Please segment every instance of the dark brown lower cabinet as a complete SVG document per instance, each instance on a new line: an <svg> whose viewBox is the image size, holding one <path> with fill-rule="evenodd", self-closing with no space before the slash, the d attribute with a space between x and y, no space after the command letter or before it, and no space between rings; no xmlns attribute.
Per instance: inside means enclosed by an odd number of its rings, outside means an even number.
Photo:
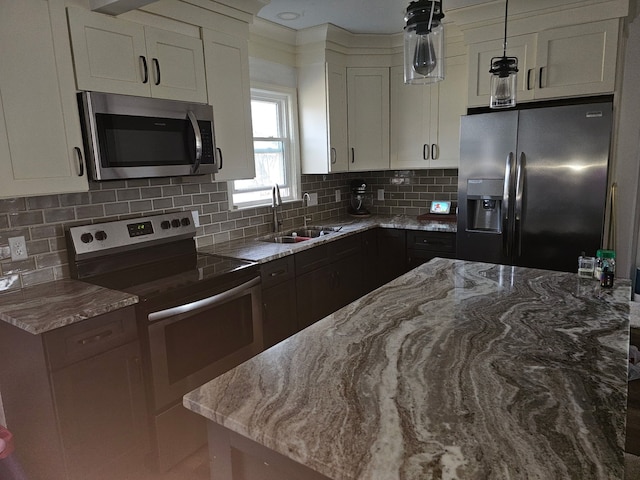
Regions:
<svg viewBox="0 0 640 480"><path fill-rule="evenodd" d="M636 455L640 455L640 380L634 380L628 383L627 412L625 451ZM640 348L640 329L630 328L630 344Z"/></svg>
<svg viewBox="0 0 640 480"><path fill-rule="evenodd" d="M136 322L133 307L129 307L38 335L34 335L0 321L0 381L6 420L16 440L16 452L29 477L36 479L76 480L117 478L119 469L142 460L149 450L146 403Z"/></svg>
<svg viewBox="0 0 640 480"><path fill-rule="evenodd" d="M361 235L357 234L298 253L295 257L296 265L296 281L298 316L298 325L300 329L305 328L358 298L364 293L362 271L362 254Z"/></svg>
<svg viewBox="0 0 640 480"><path fill-rule="evenodd" d="M297 316L296 290L294 256L285 257L261 265L263 316L263 336L264 348L266 349L276 344L294 334L299 330Z"/></svg>
<svg viewBox="0 0 640 480"><path fill-rule="evenodd" d="M381 228L377 230L378 250L378 272L380 285L387 283L408 271L405 254L406 250L406 235L405 230L395 229Z"/></svg>
<svg viewBox="0 0 640 480"><path fill-rule="evenodd" d="M456 234L452 232L407 231L406 238L406 262L409 270L414 268L436 257L449 258L455 258L456 254Z"/></svg>

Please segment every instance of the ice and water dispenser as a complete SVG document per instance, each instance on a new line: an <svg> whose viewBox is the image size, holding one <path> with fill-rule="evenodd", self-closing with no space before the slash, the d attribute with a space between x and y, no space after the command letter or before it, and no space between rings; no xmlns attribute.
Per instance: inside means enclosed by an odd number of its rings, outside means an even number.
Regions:
<svg viewBox="0 0 640 480"><path fill-rule="evenodd" d="M493 233L502 233L502 208L504 179L468 179L467 186L467 231L479 231Z"/></svg>

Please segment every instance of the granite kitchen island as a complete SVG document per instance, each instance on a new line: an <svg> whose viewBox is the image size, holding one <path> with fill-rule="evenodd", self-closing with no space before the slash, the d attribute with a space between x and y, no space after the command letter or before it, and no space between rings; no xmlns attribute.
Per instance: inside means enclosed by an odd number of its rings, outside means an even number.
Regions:
<svg viewBox="0 0 640 480"><path fill-rule="evenodd" d="M212 479L388 480L465 479L623 479L630 282L620 280L613 290L600 289L598 282L571 274L437 258L369 294L185 396L183 405L209 419Z"/></svg>

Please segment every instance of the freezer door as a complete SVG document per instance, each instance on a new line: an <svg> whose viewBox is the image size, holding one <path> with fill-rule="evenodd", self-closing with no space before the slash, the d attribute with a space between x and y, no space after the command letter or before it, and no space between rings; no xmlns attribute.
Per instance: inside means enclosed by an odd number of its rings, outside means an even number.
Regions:
<svg viewBox="0 0 640 480"><path fill-rule="evenodd" d="M460 163L458 179L458 220L456 240L458 258L467 260L506 264L510 264L511 260L507 254L511 236L512 201L508 198L503 198L507 161L509 157L515 158L517 146L518 111L508 111L466 116L461 118L461 140ZM494 224L477 217L486 212L487 207L501 208L501 218L499 231L489 228ZM513 179L508 179L507 184L513 192ZM495 195L497 189L499 195Z"/></svg>
<svg viewBox="0 0 640 480"><path fill-rule="evenodd" d="M514 264L523 266L572 272L577 271L577 259L582 251L594 256L601 243L603 229L607 188L607 170L610 144L612 107L610 102L584 105L578 105L526 110L520 112L518 139L518 160L521 173L521 195L516 216L516 242Z"/></svg>

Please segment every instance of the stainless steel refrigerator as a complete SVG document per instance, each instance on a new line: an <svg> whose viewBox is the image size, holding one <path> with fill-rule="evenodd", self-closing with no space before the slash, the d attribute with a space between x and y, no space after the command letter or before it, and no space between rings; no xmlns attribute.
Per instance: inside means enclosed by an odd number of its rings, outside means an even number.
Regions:
<svg viewBox="0 0 640 480"><path fill-rule="evenodd" d="M461 148L458 193L457 255L461 259L573 272L577 271L577 260L581 252L594 256L602 241L607 193L607 176L611 134L612 102L595 103L514 110L464 116L461 121Z"/></svg>

